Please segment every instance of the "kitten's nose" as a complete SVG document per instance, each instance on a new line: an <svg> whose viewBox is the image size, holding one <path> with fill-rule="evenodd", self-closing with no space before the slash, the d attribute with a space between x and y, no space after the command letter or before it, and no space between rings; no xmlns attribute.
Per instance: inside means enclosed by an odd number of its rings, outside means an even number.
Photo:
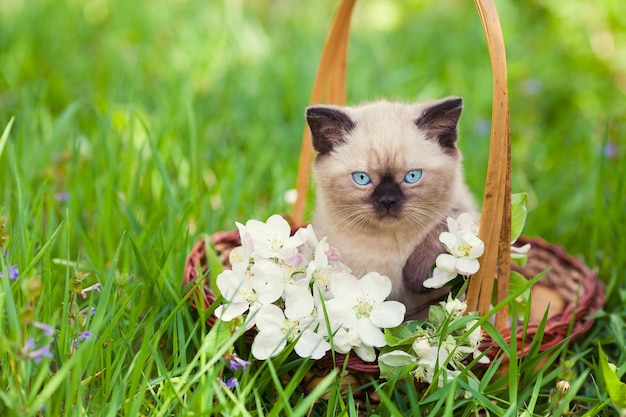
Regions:
<svg viewBox="0 0 626 417"><path fill-rule="evenodd" d="M396 203L396 199L391 197L387 197L389 198L383 198L379 200L379 202L382 206L388 210L392 208Z"/></svg>
<svg viewBox="0 0 626 417"><path fill-rule="evenodd" d="M386 215L398 211L404 200L404 196L400 187L396 184L392 178L383 177L380 183L376 187L371 195L372 203L381 214Z"/></svg>

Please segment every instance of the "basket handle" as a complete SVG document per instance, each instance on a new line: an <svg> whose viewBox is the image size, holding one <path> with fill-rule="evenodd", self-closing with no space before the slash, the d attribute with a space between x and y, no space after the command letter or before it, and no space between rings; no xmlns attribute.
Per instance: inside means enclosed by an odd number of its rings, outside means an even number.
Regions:
<svg viewBox="0 0 626 417"><path fill-rule="evenodd" d="M340 105L346 104L346 82L347 48L352 11L356 0L342 0L334 16L321 56L309 103L316 104L323 102ZM299 162L297 180L297 196L293 209L293 220L295 225L302 225L304 221L304 215L309 183L311 162L313 157L313 152L311 134L305 123Z"/></svg>
<svg viewBox="0 0 626 417"><path fill-rule="evenodd" d="M494 282L493 271L498 271L498 276L504 279L498 279L498 301L502 300L508 293L509 286L511 177L510 170L510 130L506 58L503 37L498 15L493 0L475 0L487 41L493 74L493 95L492 122L488 166L481 218L480 237L485 242L485 252L481 259L481 269L470 280L467 296L468 311L477 311L486 314L489 309ZM347 48L351 16L356 0L342 0L338 7L325 43L311 95L310 104L316 104L322 102L341 105L345 104ZM293 210L293 218L296 225L303 225L313 151L309 129L305 125L303 135L297 180L297 198ZM496 316L496 327L502 331L506 326L507 310L501 309Z"/></svg>
<svg viewBox="0 0 626 417"><path fill-rule="evenodd" d="M505 46L498 13L493 0L475 0L487 41L493 76L493 94L491 136L486 180L481 217L479 236L485 244L485 252L481 258L481 268L470 280L467 295L468 311L478 311L484 315L489 311L494 282L494 272L497 266L498 285L497 294L497 302L503 300L509 292L511 223L511 167L510 120ZM506 307L496 313L496 328L500 331L505 330L508 312Z"/></svg>

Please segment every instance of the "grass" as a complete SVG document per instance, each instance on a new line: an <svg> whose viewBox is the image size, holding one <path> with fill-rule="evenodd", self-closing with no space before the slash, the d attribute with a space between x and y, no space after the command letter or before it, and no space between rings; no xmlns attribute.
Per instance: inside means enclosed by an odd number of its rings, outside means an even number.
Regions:
<svg viewBox="0 0 626 417"><path fill-rule="evenodd" d="M11 0L0 3L0 129L7 134L0 139L0 210L4 256L0 258L0 414L4 416L271 415L353 415L364 406L355 395L340 396L341 375L330 374L307 396L299 387L312 363L283 356L233 373L221 355L233 347L245 359L249 348L217 327L210 331L190 308L180 286L185 257L201 234L232 228L236 222L291 210L282 195L294 185L305 106L335 1L230 1ZM498 3L507 44L512 118L514 191L528 191L532 197L526 232L560 244L595 268L606 287L607 301L593 328L582 338L546 354L551 364L534 372L535 358L516 363L505 380L489 371L469 399L454 401L454 385L421 398L404 379L380 385L380 415L470 415L483 408L491 415L618 415L599 368L598 342L622 377L626 369L625 214L626 202L624 45L626 5L618 1L598 3L532 0L523 4L507 0ZM350 47L348 98L353 103L382 96L410 100L461 94L466 102L460 128L468 183L477 196L481 196L487 160L491 89L489 62L478 17L471 2L440 2L364 0L357 5ZM56 329L49 356L36 364L25 347L30 337L38 348L52 340L32 322L46 323ZM556 403L552 390L561 378L569 381L572 389ZM225 389L220 382L233 375L240 381L237 389ZM14 264L20 270L17 282L8 278ZM99 282L101 291L80 292ZM78 340L88 330L93 336Z"/></svg>

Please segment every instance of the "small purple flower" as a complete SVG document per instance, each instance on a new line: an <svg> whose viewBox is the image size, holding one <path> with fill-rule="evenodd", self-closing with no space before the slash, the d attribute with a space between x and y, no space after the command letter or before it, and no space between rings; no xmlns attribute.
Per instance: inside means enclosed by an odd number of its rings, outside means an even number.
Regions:
<svg viewBox="0 0 626 417"><path fill-rule="evenodd" d="M84 341L89 339L93 336L92 335L91 331L87 330L85 331L80 333L78 337L79 342L80 341Z"/></svg>
<svg viewBox="0 0 626 417"><path fill-rule="evenodd" d="M47 324L39 322L32 322L33 326L43 331L46 336L51 337L55 334L55 329L51 326Z"/></svg>
<svg viewBox="0 0 626 417"><path fill-rule="evenodd" d="M73 345L74 349L78 348L79 342L86 341L84 340L89 340L92 336L92 332L88 330L81 332L78 336L78 338L74 340Z"/></svg>
<svg viewBox="0 0 626 417"><path fill-rule="evenodd" d="M50 350L51 345L47 344L37 349L34 341L32 338L28 338L25 342L25 344L22 350L22 353L26 358L34 360L35 363L40 363L43 357L54 358Z"/></svg>
<svg viewBox="0 0 626 417"><path fill-rule="evenodd" d="M60 201L63 202L69 200L69 193L65 192L60 192L56 194L55 194L54 198L56 201Z"/></svg>
<svg viewBox="0 0 626 417"><path fill-rule="evenodd" d="M251 362L242 359L233 354L229 355L226 355L226 359L228 360L229 364L230 365L228 365L231 370L235 371L241 367L245 373L247 366L251 364Z"/></svg>
<svg viewBox="0 0 626 417"><path fill-rule="evenodd" d="M14 281L16 281L17 280L19 276L19 272L17 264L16 264L9 267L9 278Z"/></svg>
<svg viewBox="0 0 626 417"><path fill-rule="evenodd" d="M239 384L239 383L237 379L233 377L231 377L224 382L224 384L227 388L232 389L238 386Z"/></svg>
<svg viewBox="0 0 626 417"><path fill-rule="evenodd" d="M605 157L612 159L616 157L617 153L617 147L614 143L610 142L607 142L604 148L604 153Z"/></svg>
<svg viewBox="0 0 626 417"><path fill-rule="evenodd" d="M87 292L94 291L98 292L99 294L101 291L101 284L99 283L97 283L90 286L81 290L81 294L83 298L86 298L87 296Z"/></svg>
<svg viewBox="0 0 626 417"><path fill-rule="evenodd" d="M18 265L17 264L9 266L9 278L14 281L15 281L19 278L19 274ZM0 272L0 277L3 275L1 271ZM6 250L4 256L5 258L6 256Z"/></svg>
<svg viewBox="0 0 626 417"><path fill-rule="evenodd" d="M28 352L36 349L36 346L33 338L29 338L25 341L25 345L23 349L21 350L24 352Z"/></svg>
<svg viewBox="0 0 626 417"><path fill-rule="evenodd" d="M95 307L88 307L79 311L79 314L82 314L86 319L87 313L89 310L89 314L92 318L95 314Z"/></svg>

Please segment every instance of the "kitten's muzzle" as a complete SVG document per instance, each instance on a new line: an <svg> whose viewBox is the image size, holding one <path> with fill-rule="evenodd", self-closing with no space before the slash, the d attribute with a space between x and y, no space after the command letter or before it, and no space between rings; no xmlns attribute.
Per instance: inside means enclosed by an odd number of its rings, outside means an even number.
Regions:
<svg viewBox="0 0 626 417"><path fill-rule="evenodd" d="M392 180L388 179L383 179L375 188L371 196L371 202L379 215L398 214L404 202L405 197L399 185Z"/></svg>

